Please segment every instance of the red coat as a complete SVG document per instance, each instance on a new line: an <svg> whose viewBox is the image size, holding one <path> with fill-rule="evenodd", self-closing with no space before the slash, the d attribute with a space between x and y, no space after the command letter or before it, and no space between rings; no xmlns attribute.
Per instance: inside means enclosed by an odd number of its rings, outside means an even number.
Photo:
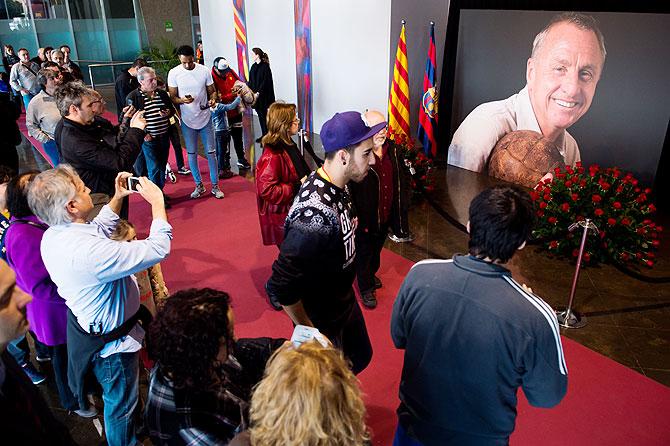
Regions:
<svg viewBox="0 0 670 446"><path fill-rule="evenodd" d="M236 95L232 93L232 88L234 84L239 78L237 74L230 68L223 71L223 76L219 76L214 68L212 68L212 75L215 87L217 91L221 96L222 103L229 103L235 100ZM228 118L233 118L239 116L240 114L237 108L227 111Z"/></svg>
<svg viewBox="0 0 670 446"><path fill-rule="evenodd" d="M282 142L274 146L266 145L256 167L256 178L257 200L261 232L264 245L280 245L284 236L284 223L298 188L299 180L294 166Z"/></svg>

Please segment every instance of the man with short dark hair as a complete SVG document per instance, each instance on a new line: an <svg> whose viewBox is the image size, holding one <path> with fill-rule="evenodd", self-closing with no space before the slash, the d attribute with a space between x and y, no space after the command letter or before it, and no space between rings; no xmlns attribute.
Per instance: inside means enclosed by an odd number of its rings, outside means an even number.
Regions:
<svg viewBox="0 0 670 446"><path fill-rule="evenodd" d="M519 250L524 247L531 230L533 212L528 193L516 187L497 186L481 192L471 203L468 230L470 234L469 255L455 255L451 260L425 260L416 264L405 278L393 307L391 333L395 346L406 351L399 393L401 402L397 411L399 422L394 445L507 445L515 424L518 387L522 387L531 406L552 407L561 401L567 391L567 371L556 317L551 307L526 287L513 279L509 270L502 266Z"/></svg>
<svg viewBox="0 0 670 446"><path fill-rule="evenodd" d="M285 225L285 236L277 259L272 266L272 275L265 286L271 301L281 304L293 323L316 327L332 341L352 363L352 371L357 374L366 368L372 358L372 349L361 309L356 301L352 286L355 275L355 259L356 255L354 215L347 185L351 181L360 182L366 177L371 165L375 162L372 137L384 127L385 122L369 127L361 113L350 111L336 114L323 125L320 133L326 157L324 165L309 175L300 188L287 217Z"/></svg>
<svg viewBox="0 0 670 446"><path fill-rule="evenodd" d="M205 149L212 188L210 193L218 199L224 198L224 194L218 185L218 163L216 153L214 128L212 123L210 107L215 106L217 96L211 71L202 65L194 63L194 52L192 47L185 45L178 48L177 53L181 64L171 69L168 74L168 91L173 103L179 106L181 115L181 128L187 150L190 169L196 185L195 189L190 195L193 199L203 196L206 192L201 176L197 158L198 138L199 136Z"/></svg>
<svg viewBox="0 0 670 446"><path fill-rule="evenodd" d="M139 153L145 134L144 129L146 125L143 111L135 112L130 122L130 127L122 138L118 138L117 134L109 122L105 120L105 125L95 125L96 116L94 106L101 101L90 93L83 83L73 82L61 86L56 92L56 103L63 118L56 127L55 138L61 157L61 162L70 164L74 168L91 192L97 211L114 196L114 180L119 172L132 170L132 166Z"/></svg>
<svg viewBox="0 0 670 446"><path fill-rule="evenodd" d="M127 105L125 102L126 98L130 92L140 87L137 77L137 70L142 67L147 66L146 60L142 58L136 58L131 67L120 72L115 81L115 96L118 116L121 117L123 108Z"/></svg>

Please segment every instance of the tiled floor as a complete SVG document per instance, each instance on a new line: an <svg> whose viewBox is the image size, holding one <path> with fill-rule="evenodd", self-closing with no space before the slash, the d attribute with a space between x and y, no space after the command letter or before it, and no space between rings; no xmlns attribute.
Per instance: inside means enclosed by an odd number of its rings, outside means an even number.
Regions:
<svg viewBox="0 0 670 446"><path fill-rule="evenodd" d="M588 324L583 329L571 330L561 329L564 335L666 386L670 386L670 283L657 284L643 282L628 276L609 265L584 268L581 272L574 308L587 316ZM416 237L412 243L397 244L387 240L386 247L408 259L416 261L427 258L450 258L453 254L467 251L467 235L446 220L439 212L446 212L464 225L467 219L467 202L491 180L474 179L467 172L451 169L435 169L432 175L436 189L431 195L434 206L421 197L416 197L410 215L411 228ZM508 266L519 281L525 283L555 308L564 307L568 301L575 265L566 260L551 258L538 247L529 246L514 257ZM83 444L97 444L100 440L91 422L67 415L59 407L53 383L49 382L44 392L54 410L70 427L76 440ZM657 263L653 270L645 270L645 274L656 276L670 276L670 238L666 231L662 237ZM49 168L40 154L25 140L20 149L22 170ZM250 147L249 160L257 160L260 155L259 145L251 143L251 124L248 118L245 122L246 147ZM657 215L657 221L669 228L670 215ZM103 94L110 99L108 106L113 109L113 91L102 87ZM231 149L232 165L237 161ZM251 171L246 173L249 180L253 180Z"/></svg>

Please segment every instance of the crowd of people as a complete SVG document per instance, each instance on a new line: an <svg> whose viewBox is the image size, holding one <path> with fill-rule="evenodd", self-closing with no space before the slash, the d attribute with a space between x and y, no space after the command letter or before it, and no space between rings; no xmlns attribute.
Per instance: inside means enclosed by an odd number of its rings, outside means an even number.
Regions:
<svg viewBox="0 0 670 446"><path fill-rule="evenodd" d="M67 430L54 418L35 386L45 379L30 361L29 332L39 361L52 361L61 407L83 418L97 416L91 395L102 397L106 440L112 446L138 444L138 428L157 445L367 445L371 438L357 375L373 361L373 346L353 287L356 281L364 307L376 308L381 249L389 232L408 239L409 173L397 146L387 138L387 122L378 110L337 112L319 129L325 159L318 158L307 138L295 144L300 126L295 105L274 100L267 55L258 48L249 99L235 84L239 80L224 58L217 58L211 70L195 62L192 47L178 48L179 65L171 69L162 90L155 71L139 58L116 79L119 126L104 118L104 99L79 81L64 82L61 68L44 63L34 76L42 91L26 88L29 130L44 146L55 167L41 172L0 168L0 229L3 245L0 275L0 417L27 444L75 444ZM498 186L482 191L469 206L469 254L420 262L407 275L393 305L390 334L396 347L405 351L394 445L507 444L514 427L519 386L532 404L541 407L556 406L567 392L567 372L556 319L548 305L512 277L503 265L525 246L534 216L528 193L514 186ZM298 331L306 328L312 339L245 338L235 337L231 295L220 290L193 288L169 294L159 264L170 255L173 236L163 187L174 117L180 122L197 199L206 192L198 167L197 141L204 145L213 196L224 198L217 180L229 178L231 135L237 150L235 130L241 102L253 103L262 119L262 154L256 165L257 206L263 244L279 247L265 290L273 308L284 311ZM128 217L128 195L136 192L152 210L148 236L140 240ZM139 370L150 371L148 394L140 398ZM238 164L249 164L241 151ZM21 49L21 65L28 54Z"/></svg>

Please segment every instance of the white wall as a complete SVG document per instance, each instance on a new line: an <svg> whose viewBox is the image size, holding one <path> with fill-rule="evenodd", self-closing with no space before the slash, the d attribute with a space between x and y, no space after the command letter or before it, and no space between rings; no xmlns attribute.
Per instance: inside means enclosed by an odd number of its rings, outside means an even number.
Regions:
<svg viewBox="0 0 670 446"><path fill-rule="evenodd" d="M312 26L312 49L314 128L318 131L323 123L337 111L377 109L385 113L388 105L388 89L391 0L339 0L335 1L323 0L313 0L311 4Z"/></svg>
<svg viewBox="0 0 670 446"><path fill-rule="evenodd" d="M234 24L234 11L231 0L199 0L200 23L202 35L203 47L205 58L205 64L210 68L215 58L221 56L226 58L229 62L231 67L237 72L237 61L235 37Z"/></svg>
<svg viewBox="0 0 670 446"><path fill-rule="evenodd" d="M293 0L246 0L247 45L249 53L250 65L252 61L252 48L258 47L268 54L273 77L275 95L276 99L291 103L297 103L295 34L294 11ZM222 3L233 5L231 0L218 0Z"/></svg>
<svg viewBox="0 0 670 446"><path fill-rule="evenodd" d="M312 66L314 129L319 132L322 124L336 112L350 110L378 109L385 113L388 101L391 4L391 0L311 0L312 44ZM269 54L275 85L275 94L278 99L296 103L297 99L293 0L251 0L246 2L248 48L259 47ZM200 19L206 62L210 66L216 56L226 56L233 68L237 68L232 2L228 0L199 0Z"/></svg>

